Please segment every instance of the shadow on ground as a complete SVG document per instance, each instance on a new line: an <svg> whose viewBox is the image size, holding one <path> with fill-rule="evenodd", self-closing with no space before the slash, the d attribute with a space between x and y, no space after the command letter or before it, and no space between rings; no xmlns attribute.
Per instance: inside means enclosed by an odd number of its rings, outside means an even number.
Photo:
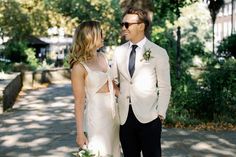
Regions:
<svg viewBox="0 0 236 157"><path fill-rule="evenodd" d="M32 91L26 91L23 97L22 95L14 106L14 108L11 112L0 115L1 124L0 125L0 154L4 156L24 157L41 156L67 156L69 151L70 152L77 149L74 141L75 133L75 126L73 108L73 99L71 90L71 86L68 84L63 85L55 85L48 88Z"/></svg>
<svg viewBox="0 0 236 157"><path fill-rule="evenodd" d="M77 150L75 142L75 127L73 98L70 84L64 84L60 85L53 85L48 88L45 88L37 90L25 91L23 95L19 98L12 111L0 115L0 156L4 157L67 157L72 156L71 153ZM205 156L214 157L232 157L236 156L236 132L216 132L198 131L175 129L163 129L162 141L163 157L207 157Z"/></svg>

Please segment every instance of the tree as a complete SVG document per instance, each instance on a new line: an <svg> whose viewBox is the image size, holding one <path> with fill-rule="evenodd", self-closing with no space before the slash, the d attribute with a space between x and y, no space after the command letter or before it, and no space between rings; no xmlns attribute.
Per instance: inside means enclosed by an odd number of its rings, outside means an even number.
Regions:
<svg viewBox="0 0 236 157"><path fill-rule="evenodd" d="M1 1L0 4L0 12L2 16L0 16L0 27L2 32L0 33L4 36L9 37L9 39L7 43L5 43L5 48L3 51L4 56L14 62L18 62L25 61L27 57L24 51L27 47L26 48L26 43L23 39L28 35L32 33L32 29L28 21L29 21L29 17L22 10L19 3L15 1Z"/></svg>
<svg viewBox="0 0 236 157"><path fill-rule="evenodd" d="M215 42L214 44L215 40L215 34L214 29L215 23L217 16L218 12L219 14L220 9L224 4L224 0L207 0L210 2L208 6L208 8L210 12L212 22L213 38L213 42L212 46L213 54L215 54Z"/></svg>
<svg viewBox="0 0 236 157"><path fill-rule="evenodd" d="M69 28L69 30L65 28L66 33L71 35L74 28L74 21L69 18L64 16L61 14L50 9L47 4L47 0L29 0L25 1L19 0L4 0L0 2L0 35L3 39L3 37L8 37L9 39L7 43L5 43L4 56L11 60L13 62L28 62L27 57L29 53L26 52L27 48L27 36L33 35L36 36L47 36L47 32L48 28L53 26Z"/></svg>
<svg viewBox="0 0 236 157"><path fill-rule="evenodd" d="M26 13L23 12L21 8L19 3L15 1L0 1L0 15L1 13L0 20L0 26L2 33L3 34L11 39L13 38L18 40L27 35L32 33L32 29L29 22L30 20Z"/></svg>
<svg viewBox="0 0 236 157"><path fill-rule="evenodd" d="M71 19L75 19L75 22L78 24L82 22L82 21L91 20L96 20L101 21L101 23L102 27L106 34L105 37L105 43L112 45L119 43L120 26L119 24L121 17L121 13L118 0L105 0L101 1L95 0L78 0L74 1L62 0L56 0L52 1L48 0L46 2L48 7L52 10L61 14L66 17L70 17Z"/></svg>

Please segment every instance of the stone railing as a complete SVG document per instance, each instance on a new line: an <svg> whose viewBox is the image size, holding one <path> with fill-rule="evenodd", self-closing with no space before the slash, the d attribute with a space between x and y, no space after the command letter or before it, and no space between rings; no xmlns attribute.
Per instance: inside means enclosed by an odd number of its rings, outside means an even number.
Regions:
<svg viewBox="0 0 236 157"><path fill-rule="evenodd" d="M0 113L4 112L5 111L13 106L18 95L22 88L25 89L31 89L45 83L50 84L62 83L70 81L70 69L61 69L58 68L54 69L46 70L30 71L14 74L13 74L7 79L1 79L0 82Z"/></svg>
<svg viewBox="0 0 236 157"><path fill-rule="evenodd" d="M23 82L23 88L26 89L30 89L34 87L36 87L41 84L47 83L50 84L66 82L70 81L70 69L60 68L56 68L54 69L46 70L30 71L26 72L22 72Z"/></svg>
<svg viewBox="0 0 236 157"><path fill-rule="evenodd" d="M4 112L5 111L13 106L18 95L21 90L23 85L22 82L22 75L19 73L15 74L11 74L8 79L1 80L0 83L0 113Z"/></svg>

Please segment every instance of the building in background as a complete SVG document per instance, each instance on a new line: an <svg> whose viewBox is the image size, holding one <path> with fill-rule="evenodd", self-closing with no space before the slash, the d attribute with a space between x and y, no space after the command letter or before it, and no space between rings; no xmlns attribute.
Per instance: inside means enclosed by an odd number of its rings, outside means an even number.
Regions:
<svg viewBox="0 0 236 157"><path fill-rule="evenodd" d="M41 37L40 39L48 43L49 43L49 52L47 58L49 58L55 61L62 56L66 56L69 51L70 47L72 43L72 37L69 37L64 34L64 29L62 28L53 27L48 29L48 33L49 37Z"/></svg>
<svg viewBox="0 0 236 157"><path fill-rule="evenodd" d="M46 42L41 40L38 38L34 36L29 36L26 38L28 45L28 47L31 47L35 49L35 56L41 61L42 61L47 58L48 51L49 47L49 43Z"/></svg>
<svg viewBox="0 0 236 157"><path fill-rule="evenodd" d="M236 0L224 0L224 5L220 10L217 16L215 24L215 41L216 45L218 45L220 41L224 38L229 36L230 35L235 33L236 31ZM208 4L209 2L209 0L204 0L204 3Z"/></svg>

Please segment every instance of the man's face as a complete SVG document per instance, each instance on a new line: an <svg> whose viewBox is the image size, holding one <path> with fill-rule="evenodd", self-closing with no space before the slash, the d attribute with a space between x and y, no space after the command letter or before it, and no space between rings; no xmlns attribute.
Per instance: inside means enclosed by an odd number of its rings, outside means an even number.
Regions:
<svg viewBox="0 0 236 157"><path fill-rule="evenodd" d="M126 40L131 40L131 41L136 39L138 36L141 30L141 34L143 30L144 31L140 26L142 23L140 23L138 16L139 15L133 14L126 14L123 19L122 22L122 36L124 36Z"/></svg>

